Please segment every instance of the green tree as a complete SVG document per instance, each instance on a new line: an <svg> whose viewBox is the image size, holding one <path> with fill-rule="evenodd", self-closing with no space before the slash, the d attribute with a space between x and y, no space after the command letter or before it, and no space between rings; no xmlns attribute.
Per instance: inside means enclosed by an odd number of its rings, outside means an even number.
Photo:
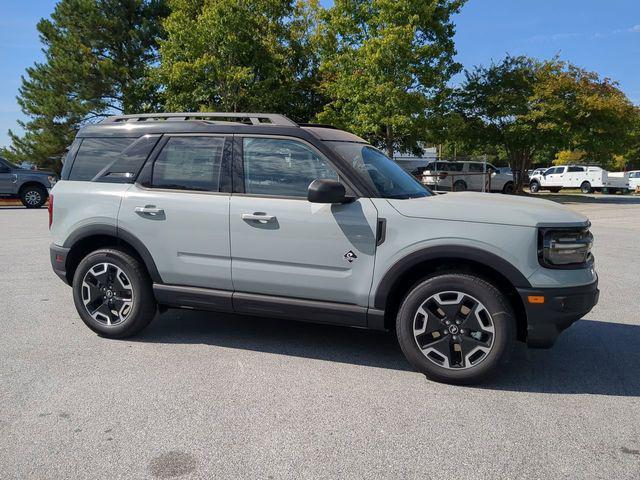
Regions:
<svg viewBox="0 0 640 480"><path fill-rule="evenodd" d="M12 144L5 152L13 161L27 160L49 167L59 168L61 158L80 126L118 112L130 112L151 111L157 108L157 93L153 84L149 80L149 72L157 54L157 39L163 33L159 21L167 12L164 0L60 0L50 18L41 20L37 26L44 48L45 60L28 68L19 89L18 102L28 120L19 123L24 130L23 136L9 131Z"/></svg>
<svg viewBox="0 0 640 480"><path fill-rule="evenodd" d="M290 0L170 0L171 13L165 22L168 37L160 46L161 62L157 75L165 90L166 106L171 110L204 111L265 111L283 113L298 121L307 121L318 109L321 101L315 90L317 59L313 42L318 8L316 0L309 2L297 2Z"/></svg>
<svg viewBox="0 0 640 480"><path fill-rule="evenodd" d="M463 126L455 131L461 140L469 144L484 147L502 145L516 170L526 171L534 158L542 153L554 152L546 163L550 162L559 150L584 151L584 160L608 166L616 154L625 151L631 138L630 132L636 113L632 104L613 82L557 59L542 62L530 58L507 56L502 62L465 72L465 81L455 94L455 110ZM516 188L521 191L523 180L521 175Z"/></svg>
<svg viewBox="0 0 640 480"><path fill-rule="evenodd" d="M321 38L321 91L329 100L318 116L318 120L340 126L363 136L375 144L385 148L389 155L393 155L394 150L415 151L419 142L427 140L428 112L436 108L447 81L462 67L452 60L455 54L453 38L455 28L450 18L463 6L464 0L337 0L322 16L320 28Z"/></svg>

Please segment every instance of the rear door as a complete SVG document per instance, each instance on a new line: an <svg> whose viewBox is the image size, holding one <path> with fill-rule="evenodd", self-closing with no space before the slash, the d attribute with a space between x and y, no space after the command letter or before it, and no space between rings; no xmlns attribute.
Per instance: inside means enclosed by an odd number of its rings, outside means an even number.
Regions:
<svg viewBox="0 0 640 480"><path fill-rule="evenodd" d="M231 198L230 216L232 271L234 290L234 307L242 312L242 293L336 302L367 307L373 272L376 244L377 211L370 199L361 198L349 203L336 205L310 203L307 199L307 187L313 180L321 178L339 180L340 175L334 165L310 144L298 139L283 137L236 136L236 153L234 171L243 172L238 178L234 177L234 192Z"/></svg>
<svg viewBox="0 0 640 480"><path fill-rule="evenodd" d="M193 286L232 291L229 236L230 162L232 137L199 134L166 136L162 139L144 168L137 182L127 192L120 208L118 228L134 236L146 246L152 256L164 284Z"/></svg>

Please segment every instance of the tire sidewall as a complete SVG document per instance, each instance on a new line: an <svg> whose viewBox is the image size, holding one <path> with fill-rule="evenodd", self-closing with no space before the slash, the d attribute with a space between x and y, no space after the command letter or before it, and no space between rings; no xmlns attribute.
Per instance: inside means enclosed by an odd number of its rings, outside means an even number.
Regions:
<svg viewBox="0 0 640 480"><path fill-rule="evenodd" d="M512 310L500 292L490 284L479 278L458 274L442 274L428 278L416 285L404 299L397 317L397 334L400 345L408 361L418 370L431 379L448 383L463 384L476 383L486 378L507 362L515 341L515 321ZM420 305L432 295L451 290L460 291L476 298L486 307L493 320L495 330L493 346L489 354L476 366L465 369L456 370L444 368L427 359L418 346L413 335L413 323L415 314Z"/></svg>
<svg viewBox="0 0 640 480"><path fill-rule="evenodd" d="M456 192L462 192L467 190L467 186L465 182L463 180L459 180L455 182L453 186L453 191Z"/></svg>
<svg viewBox="0 0 640 480"><path fill-rule="evenodd" d="M147 312L143 311L148 308L149 302L154 301L149 279L144 276L139 269L133 268L132 263L137 261L123 253L113 250L98 250L85 257L79 264L75 272L72 284L74 303L79 314L85 324L92 330L100 335L116 338L126 336L131 330L135 329L140 317ZM111 263L122 269L131 282L133 293L133 301L131 310L126 320L117 325L109 326L95 320L86 310L82 297L82 284L85 274L97 264L106 262Z"/></svg>
<svg viewBox="0 0 640 480"><path fill-rule="evenodd" d="M35 186L30 186L25 188L24 188L20 194L20 199L23 204L26 208L41 208L47 200L47 191L43 187ZM40 203L35 204L28 204L26 200L26 196L30 191L35 191L39 193L41 197Z"/></svg>
<svg viewBox="0 0 640 480"><path fill-rule="evenodd" d="M532 181L530 184L530 191L533 193L537 193L540 189L540 184L536 181Z"/></svg>
<svg viewBox="0 0 640 480"><path fill-rule="evenodd" d="M586 194L591 193L591 184L588 182L586 181L582 183L580 188L582 192L582 193Z"/></svg>

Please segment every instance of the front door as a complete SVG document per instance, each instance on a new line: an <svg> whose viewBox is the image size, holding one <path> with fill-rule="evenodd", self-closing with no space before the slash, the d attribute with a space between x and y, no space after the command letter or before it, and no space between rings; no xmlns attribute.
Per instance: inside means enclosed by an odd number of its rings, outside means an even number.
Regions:
<svg viewBox="0 0 640 480"><path fill-rule="evenodd" d="M118 227L135 236L146 246L153 258L164 284L183 285L232 291L229 238L229 206L230 192L224 192L225 179L230 175L229 149L225 149L225 142L233 142L231 137L208 135L176 135L163 140L157 148L161 148L155 159L141 174L142 179L127 191L119 212Z"/></svg>
<svg viewBox="0 0 640 480"><path fill-rule="evenodd" d="M17 192L14 191L15 187L13 180L15 176L12 172L11 168L0 159L0 195L12 194Z"/></svg>
<svg viewBox="0 0 640 480"><path fill-rule="evenodd" d="M239 169L243 170L241 185L234 185L230 211L232 274L234 291L274 296L335 302L367 307L375 259L377 211L370 199L363 198L348 203L333 205L307 202L307 188L312 181L319 178L338 180L340 176L335 167L312 146L298 139L265 137L237 137L238 147L236 151L242 150Z"/></svg>

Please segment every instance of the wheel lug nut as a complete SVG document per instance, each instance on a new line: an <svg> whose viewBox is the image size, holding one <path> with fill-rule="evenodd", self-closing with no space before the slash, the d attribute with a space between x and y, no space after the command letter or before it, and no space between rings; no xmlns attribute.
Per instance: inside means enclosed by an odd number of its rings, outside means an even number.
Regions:
<svg viewBox="0 0 640 480"><path fill-rule="evenodd" d="M448 320L446 321L445 322L446 325L450 325L452 323Z"/></svg>
<svg viewBox="0 0 640 480"><path fill-rule="evenodd" d="M461 322L459 320L455 322L457 323L455 324L460 325Z"/></svg>
<svg viewBox="0 0 640 480"><path fill-rule="evenodd" d="M464 328L463 330L462 328L460 331L461 334L464 334L465 332Z"/></svg>

